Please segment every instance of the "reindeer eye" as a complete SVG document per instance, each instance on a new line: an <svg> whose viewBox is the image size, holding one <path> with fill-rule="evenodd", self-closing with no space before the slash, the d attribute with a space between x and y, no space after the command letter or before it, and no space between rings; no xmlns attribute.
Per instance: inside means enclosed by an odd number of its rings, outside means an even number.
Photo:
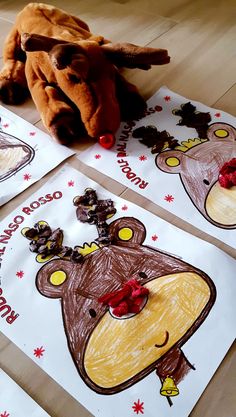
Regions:
<svg viewBox="0 0 236 417"><path fill-rule="evenodd" d="M205 179L203 180L204 184L209 185L210 184L208 180Z"/></svg>
<svg viewBox="0 0 236 417"><path fill-rule="evenodd" d="M81 78L80 78L73 74L69 74L69 80L75 84L77 84L81 83Z"/></svg>
<svg viewBox="0 0 236 417"><path fill-rule="evenodd" d="M144 279L145 278L147 278L147 274L145 272L141 271L140 273L139 271L139 276Z"/></svg>
<svg viewBox="0 0 236 417"><path fill-rule="evenodd" d="M95 318L96 316L96 312L92 307L90 310L89 308L89 313L92 318Z"/></svg>

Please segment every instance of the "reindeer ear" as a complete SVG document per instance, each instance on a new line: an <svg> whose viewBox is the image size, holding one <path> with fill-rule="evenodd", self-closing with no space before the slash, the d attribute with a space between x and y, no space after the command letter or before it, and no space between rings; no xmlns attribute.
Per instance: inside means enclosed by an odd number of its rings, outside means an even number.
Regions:
<svg viewBox="0 0 236 417"><path fill-rule="evenodd" d="M125 217L114 220L109 226L109 231L112 238L112 243L118 245L128 245L130 246L139 244L140 246L145 239L146 235L146 230L143 224L138 219L130 217Z"/></svg>
<svg viewBox="0 0 236 417"><path fill-rule="evenodd" d="M67 289L70 284L71 277L73 277L73 274L78 274L81 268L81 264L76 264L66 260L60 259L54 259L42 267L38 272L36 279L36 285L39 291L45 296L51 298L62 298Z"/></svg>
<svg viewBox="0 0 236 417"><path fill-rule="evenodd" d="M165 172L175 174L180 174L183 168L183 166L186 156L183 151L175 150L168 150L158 154L155 161L158 168Z"/></svg>
<svg viewBox="0 0 236 417"><path fill-rule="evenodd" d="M166 64L170 62L170 58L168 55L168 51L164 49L158 49L146 47L142 47L138 46L128 43L120 43L116 44L105 44L100 46L107 57L112 63L118 67L137 68L147 70L151 68L151 65L161 65Z"/></svg>

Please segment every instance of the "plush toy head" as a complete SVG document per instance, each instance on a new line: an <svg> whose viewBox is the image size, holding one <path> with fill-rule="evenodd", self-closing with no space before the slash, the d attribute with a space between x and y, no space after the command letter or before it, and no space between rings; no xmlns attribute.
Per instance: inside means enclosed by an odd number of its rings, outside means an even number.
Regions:
<svg viewBox="0 0 236 417"><path fill-rule="evenodd" d="M53 137L63 143L67 143L86 133L90 136L96 138L105 134L112 136L118 128L121 119L126 120L141 117L147 105L135 86L129 83L119 72L119 67L136 68L147 70L153 65L167 64L170 59L166 50L141 47L130 44L112 44L101 36L93 35L90 31L88 25L76 16L71 15L56 7L41 3L29 3L19 14L13 27L5 42L3 55L4 65L0 73L0 98L7 104L18 104L25 98L28 88L40 114L43 122Z"/></svg>
<svg viewBox="0 0 236 417"><path fill-rule="evenodd" d="M53 69L58 87L73 104L80 113L81 119L88 134L93 137L97 137L107 132L114 133L118 129L121 118L140 117L147 106L135 87L125 81L118 72L117 67L139 68L146 70L153 65L159 65L168 63L170 59L166 50L141 47L130 44L100 44L94 40L82 40L76 43L67 42L44 36L23 34L21 38L23 49L28 52L43 51L48 54L50 65ZM99 37L98 41L103 42L103 38Z"/></svg>

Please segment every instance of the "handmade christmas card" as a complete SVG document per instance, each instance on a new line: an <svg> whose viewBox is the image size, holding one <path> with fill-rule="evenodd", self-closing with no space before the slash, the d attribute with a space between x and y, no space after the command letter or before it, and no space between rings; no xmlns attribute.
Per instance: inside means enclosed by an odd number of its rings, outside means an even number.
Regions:
<svg viewBox="0 0 236 417"><path fill-rule="evenodd" d="M74 154L74 152L63 146L56 143L51 137L20 117L1 106L0 107L0 206L4 204L18 194L40 179L65 159Z"/></svg>
<svg viewBox="0 0 236 417"><path fill-rule="evenodd" d="M146 197L155 203L211 235L236 248L236 119L227 113L217 110L181 96L163 87L147 102L148 107L144 118L123 123L116 135L117 139L114 147L108 151L97 144L77 156L84 162Z"/></svg>
<svg viewBox="0 0 236 417"><path fill-rule="evenodd" d="M47 413L18 385L0 368L0 417L49 417Z"/></svg>
<svg viewBox="0 0 236 417"><path fill-rule="evenodd" d="M235 337L235 260L215 247L188 234L142 209L110 193L72 168L66 166L61 173L55 176L6 218L2 222L0 234L1 273L0 302L1 331L92 413L97 417L131 417L137 415L148 417L187 417L223 359Z"/></svg>

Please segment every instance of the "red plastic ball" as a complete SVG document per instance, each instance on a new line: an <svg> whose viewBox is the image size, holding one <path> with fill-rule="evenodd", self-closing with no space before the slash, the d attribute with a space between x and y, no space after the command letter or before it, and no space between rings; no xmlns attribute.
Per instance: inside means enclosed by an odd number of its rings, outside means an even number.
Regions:
<svg viewBox="0 0 236 417"><path fill-rule="evenodd" d="M109 133L105 133L105 134L99 136L98 139L99 143L102 147L106 149L110 149L115 143L115 136L113 134Z"/></svg>

